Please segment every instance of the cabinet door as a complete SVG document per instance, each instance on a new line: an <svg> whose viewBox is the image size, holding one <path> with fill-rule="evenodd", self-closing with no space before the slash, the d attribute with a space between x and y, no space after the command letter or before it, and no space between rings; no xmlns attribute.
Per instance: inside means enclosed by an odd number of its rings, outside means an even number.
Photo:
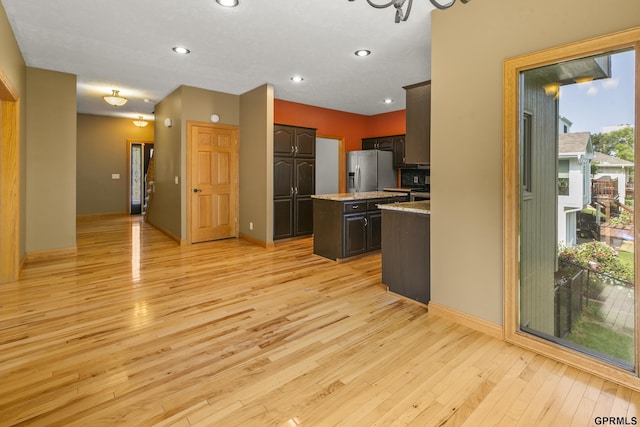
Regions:
<svg viewBox="0 0 640 427"><path fill-rule="evenodd" d="M316 158L315 157L316 131L313 129L297 128L295 131L294 151L296 157Z"/></svg>
<svg viewBox="0 0 640 427"><path fill-rule="evenodd" d="M294 151L294 128L289 126L281 125L274 125L274 154L293 155Z"/></svg>
<svg viewBox="0 0 640 427"><path fill-rule="evenodd" d="M343 245L344 258L366 252L367 249L366 214L361 214L359 215L346 215L343 220L344 240Z"/></svg>
<svg viewBox="0 0 640 427"><path fill-rule="evenodd" d="M297 196L293 199L295 204L294 211L294 236L308 235L313 233L313 199L309 196Z"/></svg>
<svg viewBox="0 0 640 427"><path fill-rule="evenodd" d="M377 250L381 248L381 232L382 214L379 210L375 212L369 213L367 215L367 251Z"/></svg>
<svg viewBox="0 0 640 427"><path fill-rule="evenodd" d="M411 164L429 164L430 160L430 120L431 114L430 107L431 87L430 81L425 84L414 85L406 88L406 119L407 123L406 130L407 135L405 152L406 163Z"/></svg>
<svg viewBox="0 0 640 427"><path fill-rule="evenodd" d="M366 138L362 139L362 149L365 150L369 150L376 149L377 145L377 138Z"/></svg>
<svg viewBox="0 0 640 427"><path fill-rule="evenodd" d="M295 172L294 181L294 193L299 196L309 196L315 194L315 160L296 159L294 163Z"/></svg>
<svg viewBox="0 0 640 427"><path fill-rule="evenodd" d="M394 137L390 136L386 137L378 137L377 140L377 149L385 151L393 151L394 149Z"/></svg>
<svg viewBox="0 0 640 427"><path fill-rule="evenodd" d="M394 137L393 146L393 163L395 168L402 168L405 164L405 137L406 136L403 135Z"/></svg>
<svg viewBox="0 0 640 427"><path fill-rule="evenodd" d="M274 157L274 198L283 197L289 197L293 196L294 190L294 164L292 158L278 157Z"/></svg>
<svg viewBox="0 0 640 427"><path fill-rule="evenodd" d="M293 235L293 198L274 199L274 216L273 239L275 240L294 236Z"/></svg>
<svg viewBox="0 0 640 427"><path fill-rule="evenodd" d="M294 163L292 158L288 157L274 157L274 224L273 239L279 239L293 236L293 211L294 205L293 201L294 189Z"/></svg>

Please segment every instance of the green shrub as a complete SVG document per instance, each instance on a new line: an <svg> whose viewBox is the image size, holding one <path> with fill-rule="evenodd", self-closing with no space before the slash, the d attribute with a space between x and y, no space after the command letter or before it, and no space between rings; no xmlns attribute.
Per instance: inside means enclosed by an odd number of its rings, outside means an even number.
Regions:
<svg viewBox="0 0 640 427"><path fill-rule="evenodd" d="M603 273L624 281L633 282L633 272L631 268L620 260L615 250L603 242L593 241L573 247L561 247L559 250L559 261L575 264L592 269L598 272Z"/></svg>

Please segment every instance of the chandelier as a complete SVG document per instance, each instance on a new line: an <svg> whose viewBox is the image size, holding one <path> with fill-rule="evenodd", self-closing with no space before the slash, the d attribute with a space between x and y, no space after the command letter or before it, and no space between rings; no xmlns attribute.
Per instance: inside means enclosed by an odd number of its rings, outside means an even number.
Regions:
<svg viewBox="0 0 640 427"><path fill-rule="evenodd" d="M144 120L143 116L139 116L138 120L133 120L133 124L138 127L144 127L148 125L148 122Z"/></svg>
<svg viewBox="0 0 640 427"><path fill-rule="evenodd" d="M117 90L113 89L111 95L105 96L103 98L105 102L111 105L116 107L121 106L127 103L127 98L123 97L119 95L119 90Z"/></svg>
<svg viewBox="0 0 640 427"><path fill-rule="evenodd" d="M395 23L406 21L409 17L411 11L413 0L392 0L386 3L380 4L375 3L373 0L366 0L369 5L375 8L382 9L393 5L396 10L395 19ZM456 0L430 0L433 6L442 10L452 7ZM461 0L461 2L465 4L471 0ZM407 3L406 10L402 9ZM348 0L353 1L355 0Z"/></svg>

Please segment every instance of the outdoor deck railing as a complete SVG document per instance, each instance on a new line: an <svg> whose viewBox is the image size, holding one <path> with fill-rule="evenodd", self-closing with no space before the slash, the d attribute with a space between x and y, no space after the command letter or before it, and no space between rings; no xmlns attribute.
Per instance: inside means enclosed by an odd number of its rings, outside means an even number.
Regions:
<svg viewBox="0 0 640 427"><path fill-rule="evenodd" d="M618 189L618 179L616 178L614 179L596 179L592 180L591 185L591 192L592 198L596 200L600 198L613 199L617 199L619 194Z"/></svg>
<svg viewBox="0 0 640 427"><path fill-rule="evenodd" d="M563 266L568 273L556 282L554 288L555 336L562 338L571 332L573 326L582 312L583 308L589 305L592 300L598 300L606 286L619 286L633 290L634 284L588 267L561 260L560 265L562 270Z"/></svg>

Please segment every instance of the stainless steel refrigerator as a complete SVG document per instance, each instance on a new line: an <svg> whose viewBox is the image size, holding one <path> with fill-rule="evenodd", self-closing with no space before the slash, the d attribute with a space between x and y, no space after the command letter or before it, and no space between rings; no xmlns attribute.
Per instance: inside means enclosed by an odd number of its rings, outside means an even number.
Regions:
<svg viewBox="0 0 640 427"><path fill-rule="evenodd" d="M363 150L359 151L350 151L346 153L347 193L355 193L373 191L383 191L383 188L393 188L397 187L397 182L396 173L393 167L393 153L389 151L373 150Z"/></svg>

